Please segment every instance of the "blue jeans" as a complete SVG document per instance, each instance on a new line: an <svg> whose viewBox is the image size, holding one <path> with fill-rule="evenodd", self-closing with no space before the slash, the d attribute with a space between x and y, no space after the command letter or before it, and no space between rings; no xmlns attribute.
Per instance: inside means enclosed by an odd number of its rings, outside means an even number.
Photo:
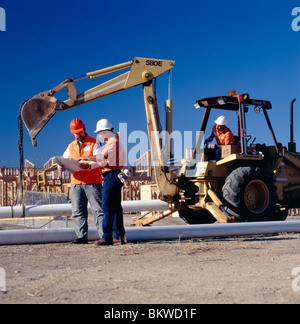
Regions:
<svg viewBox="0 0 300 324"><path fill-rule="evenodd" d="M117 172L109 172L103 177L102 198L102 206L104 215L103 226L103 237L107 240L112 240L113 237L119 239L120 236L124 236L125 232L123 220L123 211L121 203L121 196L122 184L119 178Z"/></svg>
<svg viewBox="0 0 300 324"><path fill-rule="evenodd" d="M101 196L102 196L102 184L98 184L76 185L72 184L71 187L72 214L74 222L74 227L76 234L78 238L87 238L88 234L88 210L87 206L89 202L94 218L96 227L100 238L104 237L103 236L103 231L102 227L103 223L103 216Z"/></svg>

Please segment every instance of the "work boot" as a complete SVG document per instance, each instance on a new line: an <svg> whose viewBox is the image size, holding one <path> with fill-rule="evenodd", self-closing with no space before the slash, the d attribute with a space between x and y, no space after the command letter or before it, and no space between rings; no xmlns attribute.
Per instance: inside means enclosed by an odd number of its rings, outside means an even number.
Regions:
<svg viewBox="0 0 300 324"><path fill-rule="evenodd" d="M111 239L106 239L102 238L102 239L95 241L95 245L98 246L108 246L113 245L113 240Z"/></svg>
<svg viewBox="0 0 300 324"><path fill-rule="evenodd" d="M120 244L124 245L128 243L126 238L124 235L123 237L119 237L119 239L115 238L113 238L113 244L117 244L122 243Z"/></svg>
<svg viewBox="0 0 300 324"><path fill-rule="evenodd" d="M88 244L88 240L85 238L77 238L77 239L71 242L71 244Z"/></svg>
<svg viewBox="0 0 300 324"><path fill-rule="evenodd" d="M122 245L124 245L128 243L126 238L125 234L122 236L120 236L120 240Z"/></svg>
<svg viewBox="0 0 300 324"><path fill-rule="evenodd" d="M114 238L113 239L113 244L117 244L121 243L120 239Z"/></svg>

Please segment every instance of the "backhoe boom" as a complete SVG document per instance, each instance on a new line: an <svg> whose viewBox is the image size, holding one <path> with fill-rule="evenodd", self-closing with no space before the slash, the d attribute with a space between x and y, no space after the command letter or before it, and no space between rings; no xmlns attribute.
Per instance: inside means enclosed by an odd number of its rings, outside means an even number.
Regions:
<svg viewBox="0 0 300 324"><path fill-rule="evenodd" d="M55 115L56 111L63 111L74 107L103 97L124 90L131 88L135 86L149 82L158 76L172 69L175 63L174 61L166 60L160 60L144 58L136 58L132 61L128 62L92 72L87 73L85 76L73 79L69 78L54 88L50 90L42 92L30 99L26 101L22 108L21 113L22 118L32 140L34 146L37 145L36 137L38 134L50 120ZM131 67L129 71L123 74L78 95L74 83L84 78L90 78L90 79ZM58 101L53 95L67 86L67 91L68 99L62 102Z"/></svg>
<svg viewBox="0 0 300 324"><path fill-rule="evenodd" d="M161 60L137 57L132 61L88 73L84 76L77 78L69 78L54 88L43 92L26 101L21 110L21 116L32 140L34 146L37 146L36 137L39 133L56 113L56 111L63 111L77 106L136 86L142 84L143 88L147 120L148 133L155 173L159 191L162 199L172 203L172 199L178 195L178 187L173 181L176 177L166 166L167 155L163 148L160 137L161 132L158 109L153 86L153 79L173 68L175 62L168 60ZM129 71L78 95L74 82L87 78L91 79L96 77L122 70L130 67ZM59 101L52 95L67 87L67 91L68 99L62 102ZM171 117L171 115L170 107L168 112Z"/></svg>

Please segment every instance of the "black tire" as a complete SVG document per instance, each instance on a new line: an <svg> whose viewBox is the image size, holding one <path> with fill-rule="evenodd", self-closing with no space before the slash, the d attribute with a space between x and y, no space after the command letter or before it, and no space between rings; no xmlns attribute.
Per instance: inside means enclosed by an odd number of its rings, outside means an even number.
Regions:
<svg viewBox="0 0 300 324"><path fill-rule="evenodd" d="M205 210L201 211L201 212L193 210L194 209L190 209L186 210L179 210L179 216L188 224L209 224L214 223L217 221L216 220L209 211Z"/></svg>
<svg viewBox="0 0 300 324"><path fill-rule="evenodd" d="M222 189L223 195L223 202L228 213L236 217L237 221L246 221L250 222L261 221L272 221L279 220L279 217L284 217L284 215L280 215L277 211L278 206L277 205L276 188L271 178L259 167L240 167L235 170L226 178L225 183Z"/></svg>

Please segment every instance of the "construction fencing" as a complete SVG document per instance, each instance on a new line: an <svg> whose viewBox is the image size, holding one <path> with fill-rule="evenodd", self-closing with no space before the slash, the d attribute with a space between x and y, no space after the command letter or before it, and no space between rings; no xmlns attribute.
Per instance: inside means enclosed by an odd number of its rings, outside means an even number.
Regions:
<svg viewBox="0 0 300 324"><path fill-rule="evenodd" d="M68 195L64 193L51 193L45 192L27 191L23 191L23 199L24 205L40 205L57 204L61 204L68 203ZM20 205L22 204L22 200L21 193L22 192L18 191L17 196L17 201L16 205Z"/></svg>

